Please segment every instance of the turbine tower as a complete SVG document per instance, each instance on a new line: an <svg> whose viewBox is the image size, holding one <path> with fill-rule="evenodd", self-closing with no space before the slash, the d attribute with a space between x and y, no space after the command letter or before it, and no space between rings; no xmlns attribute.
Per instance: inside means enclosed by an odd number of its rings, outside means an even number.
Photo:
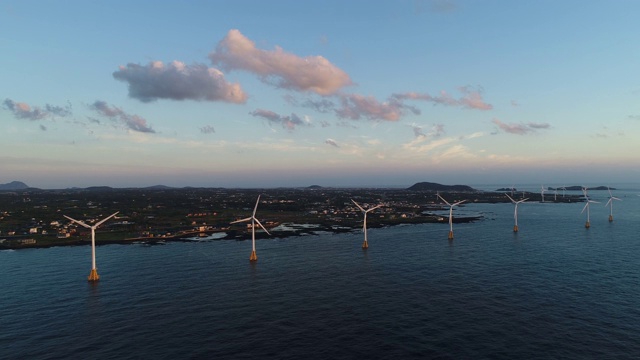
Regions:
<svg viewBox="0 0 640 360"><path fill-rule="evenodd" d="M519 228L518 227L518 217L517 213L518 205L519 204L524 202L529 199L526 198L518 201L515 200L507 194L505 194L511 201L511 202L515 204L514 217L515 222L513 230L514 232L518 232Z"/></svg>
<svg viewBox="0 0 640 360"><path fill-rule="evenodd" d="M612 222L613 220L613 200L622 201L622 200L618 198L613 196L609 187L608 186L609 196L610 194L609 199L605 206L609 206L610 208L609 222Z"/></svg>
<svg viewBox="0 0 640 360"><path fill-rule="evenodd" d="M367 213L376 209L382 206L382 204L378 205L375 206L366 210L362 207L356 202L352 199L351 201L363 212L364 216L363 228L364 236L364 241L362 247L364 249L368 249L367 230Z"/></svg>
<svg viewBox="0 0 640 360"><path fill-rule="evenodd" d="M450 230L448 235L448 239L451 240L454 238L453 233L453 228L452 223L453 217L452 212L453 214L453 207L458 205L462 203L467 200L464 200L451 204L448 202L437 193L437 197L441 199L444 202L450 207L449 216L449 220Z"/></svg>
<svg viewBox="0 0 640 360"><path fill-rule="evenodd" d="M544 193L547 191L545 190L543 185L541 185L541 202L544 202Z"/></svg>
<svg viewBox="0 0 640 360"><path fill-rule="evenodd" d="M260 194L257 200L251 217L246 218L234 221L229 224L233 224L242 222L251 221L252 235L252 251L250 257L250 261L257 261L256 249L255 242L255 223L257 223L267 234L271 235L255 216L260 199Z"/></svg>
<svg viewBox="0 0 640 360"><path fill-rule="evenodd" d="M582 189L584 196L586 200L586 203L581 213L584 213L585 210L587 210L587 219L585 225L586 229L590 228L590 203L600 203L589 199L587 193L587 188L583 187Z"/></svg>
<svg viewBox="0 0 640 360"><path fill-rule="evenodd" d="M81 221L77 220L65 215L62 215L66 218L86 228L91 229L91 240L92 262L92 268L89 276L88 277L88 281L95 282L99 280L99 276L97 272L96 261L95 238L95 229L105 222L120 212L117 212L113 214L96 223L95 225L91 226Z"/></svg>

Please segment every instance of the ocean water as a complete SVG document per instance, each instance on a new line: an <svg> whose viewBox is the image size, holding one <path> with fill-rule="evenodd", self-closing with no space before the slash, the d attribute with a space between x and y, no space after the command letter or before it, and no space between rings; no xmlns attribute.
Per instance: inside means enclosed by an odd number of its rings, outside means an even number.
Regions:
<svg viewBox="0 0 640 360"><path fill-rule="evenodd" d="M368 230L370 249L362 251L362 232L268 239L257 241L258 263L249 263L251 241L210 241L149 246L137 245L109 245L97 247L97 264L101 280L95 285L86 281L91 266L89 247L67 247L0 252L0 359L196 359L200 358L335 359L517 359L640 359L640 198L637 191L618 191L614 194L624 200L614 203L614 222L608 223L607 191L590 193L600 204L591 205L591 229L584 228L586 214L579 214L585 204L524 203L518 207L520 232L513 234L513 204L471 204L455 209L454 214L483 214L483 221L454 225L455 240L447 240L447 224L410 225Z"/></svg>

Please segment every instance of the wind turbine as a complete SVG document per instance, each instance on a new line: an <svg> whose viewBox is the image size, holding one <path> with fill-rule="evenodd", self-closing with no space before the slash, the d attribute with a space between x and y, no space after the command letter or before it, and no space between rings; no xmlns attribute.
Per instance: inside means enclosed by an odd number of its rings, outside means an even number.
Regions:
<svg viewBox="0 0 640 360"><path fill-rule="evenodd" d="M583 187L582 189L584 196L586 200L586 203L581 213L584 213L585 210L587 210L587 220L585 224L585 228L590 228L590 203L600 203L589 199L587 195L587 188Z"/></svg>
<svg viewBox="0 0 640 360"><path fill-rule="evenodd" d="M557 201L558 188L556 187L554 190L554 202Z"/></svg>
<svg viewBox="0 0 640 360"><path fill-rule="evenodd" d="M541 202L544 202L544 193L547 191L545 190L543 185L541 185Z"/></svg>
<svg viewBox="0 0 640 360"><path fill-rule="evenodd" d="M88 277L88 281L92 281L94 282L99 280L99 276L97 272L96 262L95 239L95 229L108 220L113 217L119 212L113 214L96 223L95 225L91 226L81 221L77 220L65 215L62 215L66 218L86 228L91 229L91 240L92 262L92 268L89 276Z"/></svg>
<svg viewBox="0 0 640 360"><path fill-rule="evenodd" d="M518 204L525 202L527 199L526 198L518 201L515 200L507 194L505 194L515 205L514 215L515 223L513 230L514 232L518 232L518 218L517 214Z"/></svg>
<svg viewBox="0 0 640 360"><path fill-rule="evenodd" d="M448 202L437 193L437 197L441 199L443 201L450 207L449 216L449 220L450 230L448 235L448 239L451 240L454 238L453 235L453 230L452 223L453 217L452 213L453 211L453 207L458 205L462 203L467 200L464 200L451 204Z"/></svg>
<svg viewBox="0 0 640 360"><path fill-rule="evenodd" d="M255 223L257 223L267 234L271 235L263 225L259 221L255 216L260 199L260 195L259 195L251 217L246 218L234 221L229 224L251 221L252 233L252 252L250 256L250 261L257 261L256 249L255 242Z"/></svg>
<svg viewBox="0 0 640 360"><path fill-rule="evenodd" d="M375 206L366 210L362 207L356 202L352 199L352 202L363 212L364 216L363 230L364 234L364 242L362 246L363 250L368 248L367 231L367 213L378 208L382 206L382 204L378 205Z"/></svg>
<svg viewBox="0 0 640 360"><path fill-rule="evenodd" d="M610 209L609 222L612 222L613 220L613 215L612 211L613 207L613 200L615 200L622 201L622 200L618 198L613 196L609 187L608 188L609 194L610 196L608 201L605 206L610 206Z"/></svg>
<svg viewBox="0 0 640 360"><path fill-rule="evenodd" d="M564 199L565 195L566 188L564 185L563 187L559 188L563 190L562 196Z"/></svg>

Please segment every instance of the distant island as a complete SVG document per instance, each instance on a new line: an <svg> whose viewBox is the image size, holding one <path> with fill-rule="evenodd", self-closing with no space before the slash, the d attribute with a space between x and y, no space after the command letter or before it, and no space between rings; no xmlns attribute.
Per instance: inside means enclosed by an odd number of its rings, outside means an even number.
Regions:
<svg viewBox="0 0 640 360"><path fill-rule="evenodd" d="M465 185L445 185L436 183L426 182L420 182L411 186L406 190L415 191L436 191L459 192L476 192L479 190L474 189L469 186Z"/></svg>

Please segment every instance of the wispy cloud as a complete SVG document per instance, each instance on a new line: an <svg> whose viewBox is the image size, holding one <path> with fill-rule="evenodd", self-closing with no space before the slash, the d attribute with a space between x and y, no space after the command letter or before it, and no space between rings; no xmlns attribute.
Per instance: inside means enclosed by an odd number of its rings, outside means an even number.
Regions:
<svg viewBox="0 0 640 360"><path fill-rule="evenodd" d="M147 125L147 121L143 118L137 115L128 114L121 109L115 106L109 106L105 101L96 101L88 107L96 112L100 115L104 116L110 119L120 121L127 128L138 132L149 133L156 133L151 127Z"/></svg>
<svg viewBox="0 0 640 360"><path fill-rule="evenodd" d="M547 129L551 126L547 123L512 123L508 124L503 122L496 118L491 121L498 126L498 128L504 132L520 135L524 135L535 132L538 129Z"/></svg>
<svg viewBox="0 0 640 360"><path fill-rule="evenodd" d="M410 125L413 130L414 136L417 137L438 137L445 133L443 124L434 124L429 130L425 132L424 127L416 124L412 124Z"/></svg>
<svg viewBox="0 0 640 360"><path fill-rule="evenodd" d="M492 105L484 101L481 88L477 89L469 86L465 86L457 88L462 94L461 98L455 98L445 91L441 91L438 96L433 96L427 93L418 93L414 92L398 93L393 94L392 98L399 101L408 100L414 100L430 102L435 104L458 107L479 110L489 110L494 109Z"/></svg>
<svg viewBox="0 0 640 360"><path fill-rule="evenodd" d="M331 146L339 148L340 147L336 141L332 139L329 138L325 140L325 144L331 145Z"/></svg>
<svg viewBox="0 0 640 360"><path fill-rule="evenodd" d="M300 91L308 91L323 95L332 95L342 88L352 84L351 80L347 73L337 67L321 56L312 56L302 57L289 53L278 47L271 51L256 48L255 43L246 37L238 30L232 29L218 44L215 50L209 54L210 61L226 70L245 70L259 75L262 81L273 84L279 87Z"/></svg>
<svg viewBox="0 0 640 360"><path fill-rule="evenodd" d="M209 101L221 101L233 103L242 103L246 102L247 97L240 85L227 82L222 72L214 68L210 68L202 64L186 65L178 60L166 65L160 61L153 61L146 65L142 65L129 63L125 66L120 66L119 70L113 73L113 78L129 83L129 96L144 102L149 102L161 99Z"/></svg>
<svg viewBox="0 0 640 360"><path fill-rule="evenodd" d="M372 96L365 96L357 94L344 94L340 96L341 100L341 107L334 110L336 114L339 118L343 118L357 120L363 117L373 120L378 120L397 121L404 113L405 107L402 102L393 100L386 102L381 102Z"/></svg>
<svg viewBox="0 0 640 360"><path fill-rule="evenodd" d="M7 110L11 111L16 118L34 121L57 116L64 117L71 115L72 113L70 104L64 107L47 104L43 108L36 106L30 106L29 104L22 102L17 102L11 99L7 98L3 101L3 107Z"/></svg>
<svg viewBox="0 0 640 360"><path fill-rule="evenodd" d="M262 109L258 109L250 113L250 114L256 117L260 117L265 119L272 123L276 123L281 124L281 126L291 131L296 129L297 126L312 126L311 121L308 117L301 117L293 112L290 116L285 116L281 115L269 110Z"/></svg>
<svg viewBox="0 0 640 360"><path fill-rule="evenodd" d="M214 127L210 125L206 125L206 126L200 128L200 132L204 134L210 134L215 133L215 131Z"/></svg>

